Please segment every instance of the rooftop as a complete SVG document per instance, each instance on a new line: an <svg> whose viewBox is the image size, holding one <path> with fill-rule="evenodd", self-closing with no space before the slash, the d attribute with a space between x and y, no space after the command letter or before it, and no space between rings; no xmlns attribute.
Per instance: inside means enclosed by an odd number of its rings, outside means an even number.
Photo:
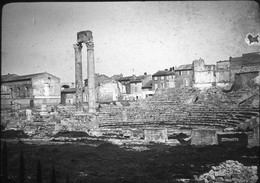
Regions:
<svg viewBox="0 0 260 183"><path fill-rule="evenodd" d="M176 73L174 71L164 70L160 71L158 71L154 74L151 76L164 76L173 75Z"/></svg>
<svg viewBox="0 0 260 183"><path fill-rule="evenodd" d="M150 75L141 75L139 76L138 76L130 81L130 83L134 83L141 82L148 77L152 76Z"/></svg>
<svg viewBox="0 0 260 183"><path fill-rule="evenodd" d="M32 78L43 74L47 74L52 75L46 72L41 72L43 73L37 73L33 74L25 75L20 76L15 74L10 74L1 76L1 82L7 82L16 81L27 80L32 79ZM51 75L54 77L58 78L58 77Z"/></svg>
<svg viewBox="0 0 260 183"><path fill-rule="evenodd" d="M193 69L192 64L184 64L186 65L181 65L174 70L192 70Z"/></svg>

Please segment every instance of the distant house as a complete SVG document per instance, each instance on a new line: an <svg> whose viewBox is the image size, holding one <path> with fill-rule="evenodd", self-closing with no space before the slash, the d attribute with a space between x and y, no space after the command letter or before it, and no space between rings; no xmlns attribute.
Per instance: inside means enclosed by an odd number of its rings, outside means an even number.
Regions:
<svg viewBox="0 0 260 183"><path fill-rule="evenodd" d="M171 88L175 87L175 73L174 68L170 68L169 70L167 69L159 71L158 71L154 74L152 76L153 86L153 90L155 90L159 88Z"/></svg>
<svg viewBox="0 0 260 183"><path fill-rule="evenodd" d="M97 97L97 102L106 102L117 101L123 98L123 93L122 95L123 86L120 82L110 79L112 80L108 80L104 81L98 85L96 89Z"/></svg>
<svg viewBox="0 0 260 183"><path fill-rule="evenodd" d="M96 87L100 85L100 83L104 83L103 82L111 80L111 78L103 74L95 74L95 83ZM85 79L84 82L84 86L88 86L88 79Z"/></svg>
<svg viewBox="0 0 260 183"><path fill-rule="evenodd" d="M96 98L97 102L106 102L117 101L122 98L122 93L125 92L125 86L120 83L119 81L115 80L115 79L120 78L118 77L122 75L117 76L113 76L114 79L111 78L103 74L96 74L95 76L96 94ZM88 79L84 79L85 83L83 97L85 102L89 101L88 100L87 88L88 86Z"/></svg>
<svg viewBox="0 0 260 183"><path fill-rule="evenodd" d="M144 93L149 93L151 92L147 92L148 87L142 88L147 85L147 83L151 81L152 78L151 75L147 75L147 73L143 73L145 74L143 75L138 76L130 81L130 85L131 97L135 99L139 99L143 98L142 99L146 98L146 94Z"/></svg>
<svg viewBox="0 0 260 183"><path fill-rule="evenodd" d="M22 107L27 107L31 106L32 107L35 105L48 104L52 105L53 104L59 104L61 97L60 88L61 90L60 83L60 78L57 77L46 72L42 72L44 73L39 73L19 76L15 74L2 75L1 80L1 101L2 105L10 105L11 101L16 101L20 103Z"/></svg>
<svg viewBox="0 0 260 183"><path fill-rule="evenodd" d="M153 95L155 91L153 89L153 83L152 78L151 80L145 83L143 83L142 88L142 94L143 94L142 98L145 98L143 99L150 97L148 96L153 96Z"/></svg>
<svg viewBox="0 0 260 183"><path fill-rule="evenodd" d="M117 81L124 76L122 75L124 74L119 74L121 75L114 75L110 78Z"/></svg>
<svg viewBox="0 0 260 183"><path fill-rule="evenodd" d="M193 68L192 64L185 64L187 65L182 65L176 68L175 71L175 87L177 88L181 88L189 86L193 86Z"/></svg>
<svg viewBox="0 0 260 183"><path fill-rule="evenodd" d="M131 94L130 81L134 80L136 77L135 75L131 75L133 76L122 77L118 79L119 82L123 85L124 85L125 89L126 90L122 92L125 94Z"/></svg>

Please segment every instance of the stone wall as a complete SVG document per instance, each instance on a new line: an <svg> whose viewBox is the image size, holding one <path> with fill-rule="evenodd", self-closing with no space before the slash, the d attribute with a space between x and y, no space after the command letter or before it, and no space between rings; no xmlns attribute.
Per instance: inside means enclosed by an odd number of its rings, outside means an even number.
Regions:
<svg viewBox="0 0 260 183"><path fill-rule="evenodd" d="M47 96L55 96L60 97L61 93L60 79L51 75L47 73L33 77L32 80L33 94L35 97L39 97L43 96L47 98L49 97Z"/></svg>
<svg viewBox="0 0 260 183"><path fill-rule="evenodd" d="M32 83L30 80L26 80L24 81L16 81L12 82L4 83L1 84L1 99L2 99L4 95L2 95L2 93L6 93L10 94L5 98L29 98L33 96Z"/></svg>
<svg viewBox="0 0 260 183"><path fill-rule="evenodd" d="M194 85L192 86L200 88L203 87L209 87L213 86L216 82L215 71L215 65L205 65L203 58L198 60L194 60L193 62L194 72Z"/></svg>
<svg viewBox="0 0 260 183"><path fill-rule="evenodd" d="M176 74L175 81L175 87L180 88L186 87L186 86L190 87L193 86L193 70L189 70L185 71L182 71L182 75Z"/></svg>
<svg viewBox="0 0 260 183"><path fill-rule="evenodd" d="M194 145L212 145L217 144L217 137L216 130L208 129L193 129L191 133L191 144Z"/></svg>

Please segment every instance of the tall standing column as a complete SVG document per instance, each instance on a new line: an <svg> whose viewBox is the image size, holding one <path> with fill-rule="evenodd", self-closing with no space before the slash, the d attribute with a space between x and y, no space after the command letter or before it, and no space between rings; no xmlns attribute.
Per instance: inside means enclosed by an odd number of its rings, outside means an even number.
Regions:
<svg viewBox="0 0 260 183"><path fill-rule="evenodd" d="M95 71L94 54L94 43L91 41L90 41L86 43L87 51L87 58L88 76L88 98L89 108L89 112L92 113L96 112L95 105L96 107L96 99L95 82Z"/></svg>
<svg viewBox="0 0 260 183"><path fill-rule="evenodd" d="M76 43L78 44L74 44L73 46L75 50L75 78L76 96L76 107L78 111L83 111L83 105L82 107L83 99L83 84L82 67L82 54L81 49L82 51L82 47L81 43Z"/></svg>

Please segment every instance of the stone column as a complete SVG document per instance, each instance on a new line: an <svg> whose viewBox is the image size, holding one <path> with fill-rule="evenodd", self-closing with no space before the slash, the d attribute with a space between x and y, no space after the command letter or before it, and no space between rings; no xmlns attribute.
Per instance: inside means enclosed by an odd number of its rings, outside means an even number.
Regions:
<svg viewBox="0 0 260 183"><path fill-rule="evenodd" d="M95 70L94 53L94 43L91 41L90 41L86 43L87 51L87 60L88 78L88 98L89 108L89 112L92 113L96 112L95 105L96 107L96 99L95 82Z"/></svg>
<svg viewBox="0 0 260 183"><path fill-rule="evenodd" d="M82 47L81 43L78 43L73 45L75 50L75 79L76 97L76 107L78 111L83 111L83 105L82 107L83 97L83 84L82 67L82 52L81 54Z"/></svg>

